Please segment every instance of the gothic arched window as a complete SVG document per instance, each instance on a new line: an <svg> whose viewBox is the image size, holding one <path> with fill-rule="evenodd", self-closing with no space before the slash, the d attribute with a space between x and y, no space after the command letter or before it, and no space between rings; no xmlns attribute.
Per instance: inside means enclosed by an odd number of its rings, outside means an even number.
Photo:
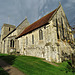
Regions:
<svg viewBox="0 0 75 75"><path fill-rule="evenodd" d="M39 33L39 40L43 40L43 32L40 28Z"/></svg>
<svg viewBox="0 0 75 75"><path fill-rule="evenodd" d="M34 44L34 35L32 35L32 44Z"/></svg>
<svg viewBox="0 0 75 75"><path fill-rule="evenodd" d="M14 47L14 40L12 40L14 39L10 40L10 47Z"/></svg>
<svg viewBox="0 0 75 75"><path fill-rule="evenodd" d="M26 37L26 45L28 45L28 37Z"/></svg>
<svg viewBox="0 0 75 75"><path fill-rule="evenodd" d="M57 37L59 40L59 35L58 26L58 22L56 18L56 22L57 32Z"/></svg>
<svg viewBox="0 0 75 75"><path fill-rule="evenodd" d="M12 40L10 40L10 47L12 47Z"/></svg>
<svg viewBox="0 0 75 75"><path fill-rule="evenodd" d="M12 42L12 47L14 47L14 39Z"/></svg>
<svg viewBox="0 0 75 75"><path fill-rule="evenodd" d="M61 23L62 27L63 39L64 37L64 30L63 21L61 17Z"/></svg>

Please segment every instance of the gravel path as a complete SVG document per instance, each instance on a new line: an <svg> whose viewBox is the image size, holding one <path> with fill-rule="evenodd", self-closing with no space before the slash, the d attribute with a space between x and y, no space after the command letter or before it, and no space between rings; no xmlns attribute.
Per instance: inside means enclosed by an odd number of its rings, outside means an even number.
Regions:
<svg viewBox="0 0 75 75"><path fill-rule="evenodd" d="M5 71L9 73L9 75L26 75L20 71L16 68L11 66L12 65L7 64L6 62L1 59L0 60L0 65Z"/></svg>

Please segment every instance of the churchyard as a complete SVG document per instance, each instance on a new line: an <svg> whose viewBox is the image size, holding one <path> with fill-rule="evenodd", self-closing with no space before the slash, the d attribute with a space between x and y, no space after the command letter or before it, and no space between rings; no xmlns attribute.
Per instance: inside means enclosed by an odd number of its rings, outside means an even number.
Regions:
<svg viewBox="0 0 75 75"><path fill-rule="evenodd" d="M75 75L74 70L75 69L72 69L71 65L68 63L71 63L71 61L65 61L61 63L57 63L53 62L55 64L59 66L56 66L52 65L48 62L45 62L44 59L30 56L18 56L14 55L0 54L0 59L4 60L6 62L12 66L15 67L26 75ZM0 75L8 75L8 73L6 73L0 66ZM6 67L5 65L4 67Z"/></svg>

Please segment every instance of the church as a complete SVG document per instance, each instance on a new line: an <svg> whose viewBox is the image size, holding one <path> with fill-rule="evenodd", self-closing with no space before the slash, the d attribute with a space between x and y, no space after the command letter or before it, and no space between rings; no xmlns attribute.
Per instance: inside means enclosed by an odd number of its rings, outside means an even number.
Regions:
<svg viewBox="0 0 75 75"><path fill-rule="evenodd" d="M25 19L26 20L24 20L16 27L13 25L5 24L2 26L1 35L1 44L0 42L1 46L1 50L0 52L3 53L9 54L10 53L14 51L19 52L21 55L32 56L43 58L51 62L62 62L62 61L71 59L71 55L74 51L74 47L70 45L73 45L74 44L73 40L74 42L74 37L72 33L71 26L70 26L63 9L61 4L59 4L58 8L57 8L48 14L44 16L35 22L31 24L30 25L26 17Z"/></svg>

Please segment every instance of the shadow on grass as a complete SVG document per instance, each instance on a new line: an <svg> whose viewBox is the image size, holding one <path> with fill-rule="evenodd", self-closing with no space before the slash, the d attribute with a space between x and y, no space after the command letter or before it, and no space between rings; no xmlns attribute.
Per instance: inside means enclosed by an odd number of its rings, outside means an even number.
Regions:
<svg viewBox="0 0 75 75"><path fill-rule="evenodd" d="M13 55L9 55L3 56L5 55L1 56L0 55L0 59L4 60L6 62L11 65L13 65L14 62L16 58L17 57Z"/></svg>
<svg viewBox="0 0 75 75"><path fill-rule="evenodd" d="M10 65L13 65L16 58L16 56L13 55L7 55L7 54L0 54L0 66L2 66L0 67L1 69L0 69L0 75L8 75L8 73L7 72L9 72L11 70L11 68L7 68L10 67ZM3 67L1 68L1 67ZM3 70L3 69L5 69ZM4 71L4 70L6 70ZM3 69L2 68L3 68ZM5 71L6 71L6 72Z"/></svg>
<svg viewBox="0 0 75 75"><path fill-rule="evenodd" d="M71 72L73 75L75 75L75 69L72 65L72 62L70 61L66 61L67 63L65 67L61 69L61 71L65 71L67 73Z"/></svg>
<svg viewBox="0 0 75 75"><path fill-rule="evenodd" d="M9 74L0 67L0 75L9 75Z"/></svg>

